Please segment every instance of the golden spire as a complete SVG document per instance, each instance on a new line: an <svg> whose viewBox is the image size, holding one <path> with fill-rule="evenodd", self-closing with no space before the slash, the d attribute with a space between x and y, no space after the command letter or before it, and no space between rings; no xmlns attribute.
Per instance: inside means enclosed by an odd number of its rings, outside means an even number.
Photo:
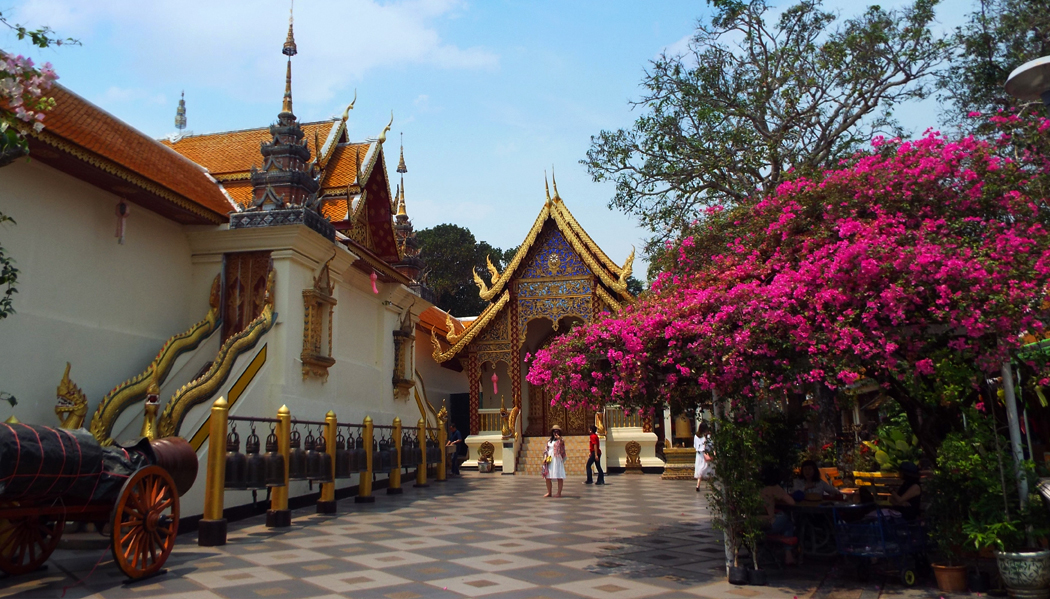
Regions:
<svg viewBox="0 0 1050 599"><path fill-rule="evenodd" d="M396 172L403 174L407 172L407 167L405 163L404 155L403 150L403 132L401 132L400 160Z"/></svg>
<svg viewBox="0 0 1050 599"><path fill-rule="evenodd" d="M560 201L561 199L557 188L555 174L552 165L551 181L554 189L554 193L553 200L556 201Z"/></svg>
<svg viewBox="0 0 1050 599"><path fill-rule="evenodd" d="M402 178L400 189L398 207L398 211L397 216L407 216L405 198L403 176Z"/></svg>
<svg viewBox="0 0 1050 599"><path fill-rule="evenodd" d="M282 49L282 53L288 57L286 76L286 85L282 108L283 113L292 114L291 73L291 57L297 54L297 48L294 39L292 10L290 10L288 35Z"/></svg>
<svg viewBox="0 0 1050 599"><path fill-rule="evenodd" d="M546 197L546 201L549 205L551 199L549 187L546 171L545 174L545 185Z"/></svg>

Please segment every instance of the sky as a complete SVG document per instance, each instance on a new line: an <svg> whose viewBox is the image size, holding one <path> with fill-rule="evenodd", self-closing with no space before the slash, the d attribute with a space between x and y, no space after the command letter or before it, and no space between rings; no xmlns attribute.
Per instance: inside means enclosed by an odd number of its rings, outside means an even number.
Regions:
<svg viewBox="0 0 1050 599"><path fill-rule="evenodd" d="M386 151L394 169L399 135L404 134L406 205L417 230L448 222L469 228L478 239L506 249L520 244L544 204L543 171L556 174L560 195L586 230L614 261L622 264L634 245L640 249L647 235L630 216L608 209L614 185L593 182L580 161L599 131L629 127L638 115L628 102L639 97L645 66L663 52L684 49L699 19L710 13L705 2L614 0L476 0L330 1L300 0L293 6L298 54L293 61L293 108L302 123L340 115L356 92L358 100L348 122L351 140L374 138L395 115ZM25 0L0 0L0 11L9 21L33 27L48 25L60 35L78 38L83 45L39 50L0 31L0 48L53 63L63 85L147 134L159 138L175 132L174 117L181 91L185 93L189 132L204 133L266 126L277 119L283 93L286 58L280 53L288 28L288 0ZM897 110L897 116L916 133L937 124L937 104L929 101ZM942 0L937 10L939 29L953 29L970 11L971 0ZM824 6L847 18L868 4L849 0L828 0ZM634 271L644 279L646 260L639 254ZM903 0L879 2L886 9L902 4Z"/></svg>

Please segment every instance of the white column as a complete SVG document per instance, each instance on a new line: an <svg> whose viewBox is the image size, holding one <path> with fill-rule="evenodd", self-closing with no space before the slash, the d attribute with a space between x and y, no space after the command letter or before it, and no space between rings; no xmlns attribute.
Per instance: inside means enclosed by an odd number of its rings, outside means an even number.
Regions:
<svg viewBox="0 0 1050 599"><path fill-rule="evenodd" d="M1007 415L1011 447L1014 457L1020 503L1022 507L1026 504L1028 494L1027 481L1022 470L1023 452L1021 440L1020 427L1014 389L1012 367L1009 362L1004 362L1001 371L1003 381L1004 399Z"/></svg>

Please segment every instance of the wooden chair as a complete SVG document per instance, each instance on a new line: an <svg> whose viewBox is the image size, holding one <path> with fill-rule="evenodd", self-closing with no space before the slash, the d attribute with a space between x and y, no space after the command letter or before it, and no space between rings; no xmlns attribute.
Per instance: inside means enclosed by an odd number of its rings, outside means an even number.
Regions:
<svg viewBox="0 0 1050 599"><path fill-rule="evenodd" d="M840 471L836 468L819 468L819 472L822 479L829 484L836 488L844 487L844 483Z"/></svg>

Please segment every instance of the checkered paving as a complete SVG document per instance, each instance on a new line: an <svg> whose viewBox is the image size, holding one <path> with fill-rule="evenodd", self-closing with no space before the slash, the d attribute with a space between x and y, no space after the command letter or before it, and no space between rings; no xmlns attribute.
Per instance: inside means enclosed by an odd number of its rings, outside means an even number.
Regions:
<svg viewBox="0 0 1050 599"><path fill-rule="evenodd" d="M372 598L395 599L490 597L513 599L565 598L630 599L644 597L675 598L813 597L828 567L794 572L769 587L736 587L726 584L721 534L712 529L703 493L696 493L690 481L661 481L658 475L611 476L607 487L583 486L581 477L568 478L562 499L541 498L545 490L540 477L470 473L420 490L408 486L400 497L378 493L374 505L341 501L335 516L319 516L310 509L296 511L290 529L266 529L262 517L231 523L227 545L216 548L198 548L195 534L183 535L167 564L167 573L129 585L112 562L107 549L56 551L46 570L16 578L0 579L0 598L55 597L105 599L146 598L150 599L291 598L297 599Z"/></svg>

